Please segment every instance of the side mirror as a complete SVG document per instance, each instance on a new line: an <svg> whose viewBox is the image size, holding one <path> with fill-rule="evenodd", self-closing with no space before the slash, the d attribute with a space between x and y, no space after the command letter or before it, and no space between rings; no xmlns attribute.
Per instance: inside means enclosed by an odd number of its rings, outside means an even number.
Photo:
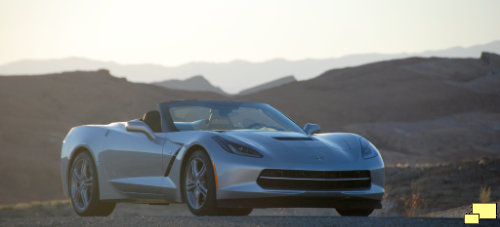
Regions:
<svg viewBox="0 0 500 227"><path fill-rule="evenodd" d="M306 125L305 123L304 130L307 134L307 135L311 135L317 133L321 132L320 131L320 126L316 124L308 123Z"/></svg>
<svg viewBox="0 0 500 227"><path fill-rule="evenodd" d="M147 124L141 121L135 120L133 120L126 123L126 129L127 131L136 132L141 132L145 134L150 140L155 140L156 138L155 134L154 133Z"/></svg>

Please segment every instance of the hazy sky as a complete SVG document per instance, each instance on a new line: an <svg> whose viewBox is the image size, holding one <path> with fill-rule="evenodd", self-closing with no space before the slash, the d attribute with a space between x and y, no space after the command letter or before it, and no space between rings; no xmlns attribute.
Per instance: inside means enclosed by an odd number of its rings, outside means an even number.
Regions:
<svg viewBox="0 0 500 227"><path fill-rule="evenodd" d="M42 59L75 56L126 63L156 63L172 66L192 61L224 62L239 59L254 61L261 61L277 58L296 59L337 57L350 54L374 52L383 53L414 52L458 46L470 46L500 39L500 0L378 0L356 1L312 0L296 1L250 0L246 1L228 0L197 1L181 0L168 1L136 0L0 0L0 64L23 59Z"/></svg>

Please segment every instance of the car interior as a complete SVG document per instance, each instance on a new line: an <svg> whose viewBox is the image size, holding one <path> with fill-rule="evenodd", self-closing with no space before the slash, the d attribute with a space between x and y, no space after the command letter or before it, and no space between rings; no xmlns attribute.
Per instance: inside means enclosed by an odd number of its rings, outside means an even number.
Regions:
<svg viewBox="0 0 500 227"><path fill-rule="evenodd" d="M144 114L140 120L144 122L150 127L153 132L161 132L161 119L159 111L155 110L151 110Z"/></svg>

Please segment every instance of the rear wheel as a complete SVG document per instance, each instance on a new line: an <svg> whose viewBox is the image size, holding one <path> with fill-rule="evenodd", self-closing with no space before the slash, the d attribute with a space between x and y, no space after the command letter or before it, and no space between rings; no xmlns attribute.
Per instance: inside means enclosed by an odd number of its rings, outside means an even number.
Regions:
<svg viewBox="0 0 500 227"><path fill-rule="evenodd" d="M99 200L99 193L97 176L97 172L93 161L89 154L84 152L76 156L71 165L68 180L69 191L71 198L72 207L77 214L81 216L107 216L115 209L115 203L105 202Z"/></svg>
<svg viewBox="0 0 500 227"><path fill-rule="evenodd" d="M368 216L372 213L373 209L340 209L336 208L337 212L342 216Z"/></svg>

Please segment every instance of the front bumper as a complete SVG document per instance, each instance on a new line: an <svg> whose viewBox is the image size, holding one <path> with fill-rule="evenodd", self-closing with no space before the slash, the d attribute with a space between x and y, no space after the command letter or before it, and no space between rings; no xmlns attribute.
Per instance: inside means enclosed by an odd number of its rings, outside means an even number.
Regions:
<svg viewBox="0 0 500 227"><path fill-rule="evenodd" d="M225 187L217 189L217 200L232 199L257 199L262 198L285 197L310 198L333 198L344 199L357 198L364 199L381 200L384 194L384 190L383 186L378 185L372 180L370 188L359 190L331 190L321 191L313 190L315 191L297 190L276 190L264 189L255 182ZM376 173L381 171L371 171ZM373 174L371 179L374 179Z"/></svg>
<svg viewBox="0 0 500 227"><path fill-rule="evenodd" d="M350 209L361 208L381 208L380 202L383 198L384 192L385 177L383 160L379 157L370 159L360 159L353 161L344 161L340 160L332 162L309 160L297 160L294 162L284 162L269 158L257 159L226 154L218 156L215 160L215 164L217 171L216 175L218 181L217 196L218 206L225 207L252 207L256 208L275 207L345 207L354 206ZM356 189L323 190L289 189L271 189L261 187L257 182L264 169L296 170L303 171L359 171L368 170L370 173L370 183L368 187Z"/></svg>
<svg viewBox="0 0 500 227"><path fill-rule="evenodd" d="M236 184L225 184L217 189L217 194L218 206L223 207L247 207L260 208L283 207L339 207L355 209L373 209L382 208L380 203L384 194L384 167L370 170L371 181L370 187L363 189L341 190L283 190L265 189L258 185L257 181L260 171L252 171L239 175L237 170L230 176L237 176L236 179L225 179L226 182L230 180L234 183L240 181Z"/></svg>

